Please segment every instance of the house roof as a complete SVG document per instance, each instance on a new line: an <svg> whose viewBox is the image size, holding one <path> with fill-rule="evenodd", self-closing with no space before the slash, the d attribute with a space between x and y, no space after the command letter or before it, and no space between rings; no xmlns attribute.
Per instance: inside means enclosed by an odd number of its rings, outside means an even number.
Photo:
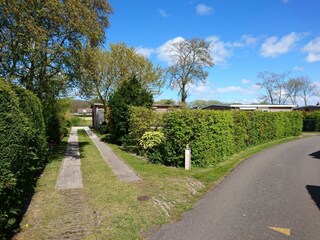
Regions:
<svg viewBox="0 0 320 240"><path fill-rule="evenodd" d="M296 107L295 110L299 110L312 109L320 110L320 105L308 105L306 106Z"/></svg>
<svg viewBox="0 0 320 240"><path fill-rule="evenodd" d="M180 105L172 104L153 104L153 107L167 108L174 107L172 108L182 107Z"/></svg>

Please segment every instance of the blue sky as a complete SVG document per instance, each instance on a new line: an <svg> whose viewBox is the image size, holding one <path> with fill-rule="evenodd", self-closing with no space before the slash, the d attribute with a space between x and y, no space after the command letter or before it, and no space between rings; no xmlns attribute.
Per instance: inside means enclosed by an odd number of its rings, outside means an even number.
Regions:
<svg viewBox="0 0 320 240"><path fill-rule="evenodd" d="M320 86L320 0L182 0L110 0L114 13L110 18L111 27L106 31L107 39L106 46L110 43L123 42L135 48L150 59L154 64L158 64L164 67L168 67L168 57L165 50L169 43L183 38L188 39L199 37L211 41L213 45L212 56L215 66L210 69L206 84L189 86L188 102L198 99L213 99L225 102L237 102L246 103L259 102L262 92L256 84L259 80L257 76L258 72L267 71L281 73L285 71L291 71L291 77L302 76L309 76L311 80ZM170 99L179 100L178 90L171 90L165 87L160 95L154 98L159 99ZM319 101L320 97L313 97L308 104L314 104Z"/></svg>

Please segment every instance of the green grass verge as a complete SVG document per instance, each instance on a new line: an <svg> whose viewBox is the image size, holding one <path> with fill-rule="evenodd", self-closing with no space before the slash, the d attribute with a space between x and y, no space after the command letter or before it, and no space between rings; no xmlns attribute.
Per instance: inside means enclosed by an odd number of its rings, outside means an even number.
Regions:
<svg viewBox="0 0 320 240"><path fill-rule="evenodd" d="M111 144L108 145L120 156L142 177L143 181L138 183L126 183L119 181L101 157L99 151L84 131L78 131L81 156L81 168L84 187L83 192L88 206L96 211L97 223L93 230L85 239L143 239L148 238L151 229L156 229L161 225L179 219L183 212L191 209L202 196L238 164L250 156L265 149L278 144L297 139L298 137L275 141L248 149L211 168L194 168L189 171L183 169L156 165L140 159L127 152L121 150L119 146ZM32 203L21 225L21 232L16 239L46 239L51 228L63 212L63 197L54 188L63 155L61 153L66 144L65 138L58 153L48 165L38 183ZM143 195L150 199L142 202L137 199Z"/></svg>

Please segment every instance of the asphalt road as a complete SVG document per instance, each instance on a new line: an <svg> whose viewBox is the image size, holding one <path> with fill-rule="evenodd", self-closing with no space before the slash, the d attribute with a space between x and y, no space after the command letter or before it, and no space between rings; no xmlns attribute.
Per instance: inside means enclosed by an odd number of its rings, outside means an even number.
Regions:
<svg viewBox="0 0 320 240"><path fill-rule="evenodd" d="M315 240L320 239L320 136L315 136L283 144L264 151L246 160L233 171L228 177L196 204L194 209L184 214L181 221L163 226L153 239L180 240L276 240L286 239L299 240ZM270 227L277 227L280 232L271 229Z"/></svg>

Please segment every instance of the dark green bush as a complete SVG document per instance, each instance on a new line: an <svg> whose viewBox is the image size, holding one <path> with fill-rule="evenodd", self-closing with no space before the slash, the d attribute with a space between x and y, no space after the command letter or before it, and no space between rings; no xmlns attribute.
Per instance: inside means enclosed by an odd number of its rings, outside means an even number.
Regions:
<svg viewBox="0 0 320 240"><path fill-rule="evenodd" d="M16 86L12 86L15 92L18 96L19 102L19 108L25 115L28 119L32 127L29 133L31 137L29 140L29 146L31 151L35 153L34 157L35 162L34 167L39 166L37 167L42 168L46 162L47 158L47 144L45 132L45 126L42 105L38 97L37 97L32 93L20 87Z"/></svg>
<svg viewBox="0 0 320 240"><path fill-rule="evenodd" d="M10 86L0 79L0 203L0 238L4 238L7 233L11 230L15 223L32 191L35 182L35 178L46 161L46 142L44 124L41 105L38 99L31 93L23 89L16 86Z"/></svg>
<svg viewBox="0 0 320 240"><path fill-rule="evenodd" d="M151 92L142 86L141 81L135 77L132 78L126 81L110 96L108 104L110 108L110 123L112 131L113 137L115 140L121 143L125 143L128 142L127 136L129 132L129 106L143 106L151 109L153 102L153 96Z"/></svg>
<svg viewBox="0 0 320 240"><path fill-rule="evenodd" d="M312 112L306 112L304 113L303 126L303 131L309 131L313 132L316 131L320 131L320 111L316 111Z"/></svg>
<svg viewBox="0 0 320 240"><path fill-rule="evenodd" d="M68 122L67 120L69 117L71 100L68 98L62 98L58 99L51 99L50 101L46 101L45 104L47 105L43 105L45 122L46 128L46 135L49 143L52 144L59 144L61 140L65 135L67 131L67 126Z"/></svg>
<svg viewBox="0 0 320 240"><path fill-rule="evenodd" d="M110 131L109 127L105 121L103 121L99 126L98 131L100 132L98 133L105 134L106 134L110 132Z"/></svg>

